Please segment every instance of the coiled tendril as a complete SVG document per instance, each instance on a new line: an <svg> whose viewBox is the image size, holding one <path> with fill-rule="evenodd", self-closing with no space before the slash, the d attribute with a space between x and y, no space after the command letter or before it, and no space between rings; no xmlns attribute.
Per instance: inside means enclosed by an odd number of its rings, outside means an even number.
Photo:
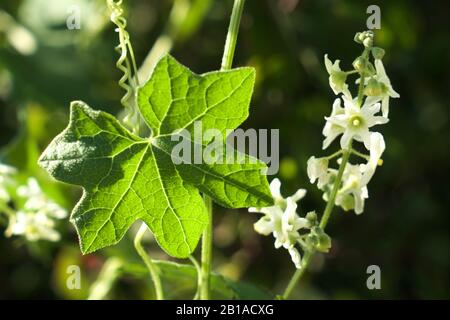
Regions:
<svg viewBox="0 0 450 320"><path fill-rule="evenodd" d="M124 73L118 82L119 86L125 90L125 94L121 99L121 103L127 110L127 114L123 120L125 124L132 128L134 133L139 132L139 117L134 103L135 89L139 84L137 72L137 68L135 60L134 53L131 43L129 33L126 31L127 21L123 15L122 0L107 0L108 7L111 12L110 19L117 27L115 30L119 36L119 44L114 48L120 55L116 63L116 67ZM133 71L135 76L132 75Z"/></svg>

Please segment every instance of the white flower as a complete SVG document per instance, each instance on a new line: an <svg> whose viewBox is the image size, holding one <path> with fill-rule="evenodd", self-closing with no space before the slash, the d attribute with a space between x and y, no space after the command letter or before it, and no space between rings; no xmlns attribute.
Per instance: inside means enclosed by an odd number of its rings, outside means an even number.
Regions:
<svg viewBox="0 0 450 320"><path fill-rule="evenodd" d="M53 241L57 241L61 238L59 234L55 229L55 219L61 219L67 217L67 211L51 200L44 194L35 178L29 178L26 185L18 186L17 193L18 197L27 198L22 208L10 219L8 228L6 232L7 236L16 235L21 235L30 241L44 240Z"/></svg>
<svg viewBox="0 0 450 320"><path fill-rule="evenodd" d="M382 84L382 93L380 97L382 102L382 111L383 117L388 117L389 109L389 97L395 98L399 98L400 96L393 88L389 79L385 71L382 61L379 59L375 59L375 67L377 73L375 77L378 82Z"/></svg>
<svg viewBox="0 0 450 320"><path fill-rule="evenodd" d="M287 206L287 197L286 199L282 197L280 189L281 188L281 184L280 179L276 178L271 181L271 182L269 187L276 206L277 205L280 206L284 208ZM290 198L295 202L296 202L303 198L306 194L306 190L304 189L298 189Z"/></svg>
<svg viewBox="0 0 450 320"><path fill-rule="evenodd" d="M273 233L281 233L281 223L283 212L280 207L274 206L273 207L257 208L249 208L249 212L259 212L264 214L264 216L254 224L255 231L263 235L267 236Z"/></svg>
<svg viewBox="0 0 450 320"><path fill-rule="evenodd" d="M300 236L298 230L309 227L309 222L304 218L299 217L296 212L297 206L296 202L294 201L292 197L287 197L287 205L281 219L281 232L275 231L274 235L276 239L275 243L275 247L279 248L282 246L287 249L295 245Z"/></svg>
<svg viewBox="0 0 450 320"><path fill-rule="evenodd" d="M307 164L307 173L311 183L313 184L317 179L318 181L318 185L319 189L321 189L327 184L329 180L328 169L328 162L329 162L327 158L316 158L312 156L308 159Z"/></svg>
<svg viewBox="0 0 450 320"><path fill-rule="evenodd" d="M299 252L295 247L292 247L288 249L289 252L292 260L295 265L296 268L299 269L301 268L301 256Z"/></svg>
<svg viewBox="0 0 450 320"><path fill-rule="evenodd" d="M350 93L348 89L348 85L346 83L347 73L341 70L339 65L341 60L336 60L333 64L326 53L324 60L327 72L329 73L329 84L333 91L336 95L342 92L345 96L350 96Z"/></svg>
<svg viewBox="0 0 450 320"><path fill-rule="evenodd" d="M50 217L61 219L67 217L67 211L51 200L44 194L35 178L29 178L26 185L19 186L17 190L18 197L19 196L27 199L24 205L24 210L27 211L39 212L44 214Z"/></svg>
<svg viewBox="0 0 450 320"><path fill-rule="evenodd" d="M294 247L300 237L299 230L305 228L310 228L310 223L307 219L299 217L296 211L297 209L297 202L305 196L307 190L300 189L293 195L287 198L283 198L280 192L281 183L278 179L274 179L270 184L270 188L274 202L273 206L261 208L249 208L249 212L259 212L265 215L255 223L254 227L257 232L266 236L272 233L275 239L275 247L278 248L283 247L289 251L296 266L300 264L300 255Z"/></svg>
<svg viewBox="0 0 450 320"><path fill-rule="evenodd" d="M10 201L10 196L8 191L8 187L14 185L14 180L12 179L12 175L14 175L17 171L15 168L10 166L6 165L0 163L0 202L6 203Z"/></svg>
<svg viewBox="0 0 450 320"><path fill-rule="evenodd" d="M298 216L296 212L297 206L296 202L304 197L306 193L306 189L300 189L293 195L287 198L283 198L280 191L281 184L280 180L276 178L270 184L270 188L274 201L274 205L269 207L257 208L253 207L249 208L249 212L257 212L265 214L259 221L255 223L254 227L257 232L264 235L268 235L272 232L276 240L275 243L276 248L283 246L287 248L293 240L298 233L297 231L302 227L307 224L307 220Z"/></svg>
<svg viewBox="0 0 450 320"><path fill-rule="evenodd" d="M350 99L344 96L343 97L345 109L343 114L339 113L335 114L332 113L330 117L326 117L327 123L331 123L326 131L324 127L324 133L327 142L325 147L339 135L343 133L340 142L342 149L347 149L352 138L353 139L363 142L368 150L370 146L370 133L369 128L375 125L387 123L389 119L379 116L374 115L380 111L380 103L368 104L367 100L360 109L357 104L357 99Z"/></svg>
<svg viewBox="0 0 450 320"><path fill-rule="evenodd" d="M367 185L373 176L379 163L381 157L386 147L384 139L381 133L373 132L370 136L370 157L368 163L362 167L363 171L362 184Z"/></svg>
<svg viewBox="0 0 450 320"><path fill-rule="evenodd" d="M335 203L340 206L344 208L344 210L354 209L356 214L361 214L364 209L364 202L368 197L368 190L366 185L363 179L363 172L366 165L353 165L348 163L345 168L343 176L343 181L342 188L338 192Z"/></svg>
<svg viewBox="0 0 450 320"><path fill-rule="evenodd" d="M322 148L325 149L333 142L336 137L343 133L344 133L345 129L344 127L337 125L327 120L323 129L322 133L325 137ZM346 113L344 109L341 105L341 101L339 97L333 102L332 111L330 117L334 117L338 115L342 115Z"/></svg>
<svg viewBox="0 0 450 320"><path fill-rule="evenodd" d="M41 212L34 213L30 212L18 211L15 216L11 220L7 232L8 235L20 235L24 236L27 240L31 241L44 240L53 241L57 241L61 238L59 234L54 228L55 224L53 220L48 217L45 213Z"/></svg>
<svg viewBox="0 0 450 320"><path fill-rule="evenodd" d="M9 176L14 174L18 172L17 171L14 167L3 164L0 163L0 175L3 176Z"/></svg>
<svg viewBox="0 0 450 320"><path fill-rule="evenodd" d="M18 187L17 192L18 196L25 198L30 198L34 197L41 196L42 192L42 191L36 179L34 178L29 178L26 185L22 185Z"/></svg>

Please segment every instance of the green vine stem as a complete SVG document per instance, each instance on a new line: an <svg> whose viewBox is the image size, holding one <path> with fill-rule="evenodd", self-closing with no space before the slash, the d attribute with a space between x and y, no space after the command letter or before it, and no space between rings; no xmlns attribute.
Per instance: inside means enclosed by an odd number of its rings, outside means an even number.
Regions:
<svg viewBox="0 0 450 320"><path fill-rule="evenodd" d="M117 278L121 275L124 264L120 259L116 257L112 257L107 260L104 264L97 279L90 288L90 292L87 300L102 300L106 298L108 294L111 290Z"/></svg>
<svg viewBox="0 0 450 320"><path fill-rule="evenodd" d="M226 70L231 69L235 51L239 29L242 14L245 2L245 0L235 0L234 3L226 40L221 66L221 70Z"/></svg>
<svg viewBox="0 0 450 320"><path fill-rule="evenodd" d="M319 225L322 229L326 229L325 228L331 215L333 209L335 205L335 200L341 184L344 171L349 159L351 152L351 141L348 149L343 152L342 160L340 165L339 168L337 177L331 193L329 201L328 201Z"/></svg>
<svg viewBox="0 0 450 320"><path fill-rule="evenodd" d="M156 297L157 300L164 300L164 295L160 278L159 273L159 268L154 264L152 260L147 254L145 250L142 245L142 240L144 235L148 228L146 224L143 222L135 237L134 241L134 245L136 250L141 258L144 262L150 274L155 287Z"/></svg>
<svg viewBox="0 0 450 320"><path fill-rule="evenodd" d="M201 278L199 290L199 296L201 300L210 300L210 277L212 261L213 220L212 205L212 199L204 194L204 200L209 216L209 223L204 232L202 238L201 272ZM222 71L231 69L233 61L236 46L240 23L245 2L245 0L235 0L233 7L226 39L221 68Z"/></svg>
<svg viewBox="0 0 450 320"><path fill-rule="evenodd" d="M212 203L212 199L205 195L203 196L208 215L208 220L209 222L204 231L202 237L202 243L201 266L201 271L199 283L199 298L202 300L210 300L210 277L212 261L212 251L213 229L213 220Z"/></svg>
<svg viewBox="0 0 450 320"><path fill-rule="evenodd" d="M194 256L190 255L189 258L195 268L197 272L197 289L194 297L193 300L198 300L199 298L199 290L201 286L201 282L202 280L200 276L202 274L200 265Z"/></svg>

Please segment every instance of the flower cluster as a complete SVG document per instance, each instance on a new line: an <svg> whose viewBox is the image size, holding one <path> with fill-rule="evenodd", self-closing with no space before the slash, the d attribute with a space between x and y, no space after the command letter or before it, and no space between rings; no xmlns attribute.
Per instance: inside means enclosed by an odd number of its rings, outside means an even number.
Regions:
<svg viewBox="0 0 450 320"><path fill-rule="evenodd" d="M9 189L14 186L14 181L12 177L17 171L15 168L10 166L6 165L0 163L0 208L8 203L11 199Z"/></svg>
<svg viewBox="0 0 450 320"><path fill-rule="evenodd" d="M266 236L273 233L276 248L284 248L288 250L295 265L299 269L305 267L308 262L302 263L299 247L304 253L327 252L331 246L331 239L324 231L333 206L338 205L347 211L353 209L357 215L364 211L364 203L368 196L368 185L378 166L382 164L381 157L386 147L382 133L373 131L373 127L388 123L389 99L399 97L398 93L393 89L382 62L384 50L373 46L373 32L367 31L356 34L355 41L364 46L364 51L353 63L353 70L345 71L341 69L339 60L333 62L325 55L325 66L329 76L329 83L334 93L341 96L334 100L331 115L325 118L323 149L327 149L339 136L340 150L329 156L318 158L311 156L307 162L307 173L311 183L317 183L318 188L324 192L323 197L327 204L319 224L315 211L310 212L303 218L297 214L297 202L303 198L307 192L301 188L293 195L287 198L282 197L280 191L281 182L277 178L271 182L270 187L274 202L273 206L262 208L250 208L249 212L259 212L265 215L253 226L257 232ZM359 87L357 96L353 98L347 83L347 77L357 73L359 77L355 82ZM354 142L360 142L368 152L363 153L354 149ZM364 160L362 163L349 163L352 155ZM338 169L330 167L330 160L337 158ZM372 55L374 63L369 60Z"/></svg>
<svg viewBox="0 0 450 320"><path fill-rule="evenodd" d="M323 233L318 230L316 213L312 212L308 213L304 219L297 214L297 202L303 198L306 193L306 189L299 189L296 193L289 197L283 198L280 191L281 183L279 179L275 179L270 183L270 188L274 202L274 206L259 208L249 208L249 212L258 212L265 215L257 221L254 226L255 230L259 233L266 236L273 234L275 241L275 248L283 248L287 249L296 268L301 268L301 254L296 246L298 245L304 250L309 250L313 246L323 246L324 250L328 250L329 245L324 245L325 241L321 238L328 237ZM312 236L316 236L315 240Z"/></svg>
<svg viewBox="0 0 450 320"><path fill-rule="evenodd" d="M44 240L53 241L58 241L60 238L60 234L55 229L55 219L62 219L67 217L67 211L51 200L42 191L37 181L33 178L29 178L26 185L20 186L17 190L18 196L26 199L22 209L17 211L15 216L11 218L7 233L9 235L21 235L30 241Z"/></svg>
<svg viewBox="0 0 450 320"><path fill-rule="evenodd" d="M17 235L25 237L29 241L45 240L52 241L59 241L60 235L55 229L55 220L67 217L67 211L50 199L42 190L35 178L28 178L27 184L17 186L16 177L17 169L0 163L0 214L3 213L8 217L8 227L6 231L7 236ZM9 206L12 202L13 207Z"/></svg>
<svg viewBox="0 0 450 320"><path fill-rule="evenodd" d="M398 93L394 90L384 68L382 61L384 50L373 46L373 34L370 30L356 35L354 40L364 45L364 52L353 63L354 70L342 72L337 59L333 64L325 54L325 65L328 72L330 85L334 93L343 95L334 101L330 117L325 117L326 123L322 132L325 138L323 142L323 149L328 148L333 141L340 136L340 146L341 150L328 157L317 158L313 156L307 162L307 172L311 183L317 182L318 188L324 191L324 199L328 201L333 192L334 187L337 182L339 188L333 197L336 205L340 206L345 210L354 210L358 215L364 211L364 202L368 197L367 185L381 161L381 156L385 149L385 142L381 133L372 131L372 127L387 123L389 111L389 99L399 97ZM346 83L347 77L352 74L359 74L360 78L356 82L359 87L358 96L353 99ZM369 153L369 155L356 151L353 147L353 141L361 142ZM365 163L357 164L347 163L351 153L365 160ZM343 172L329 167L330 160L339 156L338 163ZM374 59L374 65L370 60L370 54Z"/></svg>

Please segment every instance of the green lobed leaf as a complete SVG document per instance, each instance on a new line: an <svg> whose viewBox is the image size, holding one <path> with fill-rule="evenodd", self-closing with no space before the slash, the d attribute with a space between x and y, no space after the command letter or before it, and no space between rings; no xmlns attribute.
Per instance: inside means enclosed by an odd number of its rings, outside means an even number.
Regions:
<svg viewBox="0 0 450 320"><path fill-rule="evenodd" d="M142 116L153 131L153 135L170 134L177 130L185 129L193 133L194 121L202 121L203 130L214 128L225 134L226 129L236 129L247 117L255 79L255 72L253 68L244 67L225 71L217 71L198 75L192 72L169 55L165 55L157 64L150 79L138 92L138 103Z"/></svg>
<svg viewBox="0 0 450 320"><path fill-rule="evenodd" d="M136 220L143 220L154 234L158 242L167 253L175 257L186 257L193 252L208 221L206 209L198 190L208 194L219 204L232 208L270 206L273 202L265 174L266 165L258 160L231 150L232 157L241 157L246 161L242 163L226 164L217 163L207 164L183 163L174 165L172 151L174 145L173 138L182 127L192 133L194 121L202 121L203 129L214 128L223 133L238 126L248 115L248 109L254 82L254 70L250 68L196 75L167 55L157 65L150 79L139 92L139 110L155 135L146 139L134 135L125 128L110 114L93 110L83 102L72 102L69 126L50 143L39 159L39 164L58 180L83 187L84 191L82 198L73 210L71 218L79 234L81 250L86 253L117 243Z"/></svg>
<svg viewBox="0 0 450 320"><path fill-rule="evenodd" d="M200 163L196 163L192 161L188 163L180 163L176 167L181 177L194 185L202 192L207 194L222 206L231 208L252 207L265 207L273 201L265 175L263 174L267 168L265 164L259 160L236 150L227 153L226 147L224 144L221 149L221 154L226 155L226 159L218 158L223 160L221 164L218 160L211 163L204 162ZM174 146L178 141L172 141L172 136L162 136L155 140L155 145L169 155L179 163L183 159L177 157L176 153L172 153ZM194 159L194 150L199 148L197 143L189 140L191 153L190 159Z"/></svg>
<svg viewBox="0 0 450 320"><path fill-rule="evenodd" d="M38 161L52 176L61 181L83 186L84 194L72 213L71 219L79 234L82 253L89 253L103 247L117 243L135 220L141 219L149 226L162 248L174 257L186 257L193 251L208 220L202 198L195 188L182 180L168 156L155 148L148 141L133 135L120 125L114 117L106 113L94 111L82 102L73 102L71 108L71 120L68 128L55 138Z"/></svg>

